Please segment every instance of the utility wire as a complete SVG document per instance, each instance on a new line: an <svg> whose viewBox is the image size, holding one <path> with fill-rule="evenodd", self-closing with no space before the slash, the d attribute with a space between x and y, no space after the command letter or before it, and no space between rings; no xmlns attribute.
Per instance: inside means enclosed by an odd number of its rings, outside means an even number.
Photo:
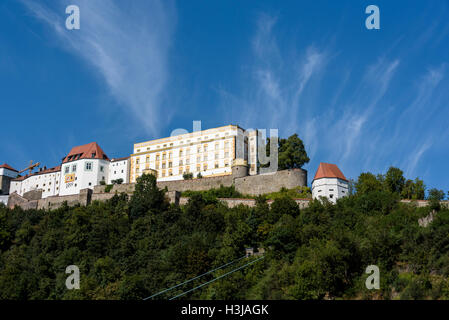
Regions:
<svg viewBox="0 0 449 320"><path fill-rule="evenodd" d="M157 296L161 294L169 291L183 285L188 283L199 278L211 273L215 271L223 268L236 262L241 260L246 257L246 255L223 265L212 270L202 274L198 276L186 281L182 283L169 288L157 293L153 295L143 299L143 300L147 300Z"/></svg>
<svg viewBox="0 0 449 320"><path fill-rule="evenodd" d="M261 257L257 259L238 268L224 274L212 280L205 283L194 288L182 293L171 298L168 300L172 300L182 296L188 293L200 288L204 286L220 279L239 270L256 262L264 258L264 256Z"/></svg>

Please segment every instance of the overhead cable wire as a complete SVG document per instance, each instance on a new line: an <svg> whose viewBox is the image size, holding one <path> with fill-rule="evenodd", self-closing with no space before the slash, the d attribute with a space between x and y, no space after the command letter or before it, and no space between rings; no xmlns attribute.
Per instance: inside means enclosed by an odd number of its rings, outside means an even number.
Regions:
<svg viewBox="0 0 449 320"><path fill-rule="evenodd" d="M169 299L170 300L172 300L182 296L188 293L200 288L204 286L220 279L235 272L248 266L264 258L264 256L263 256L259 258L242 266L224 274L212 280L205 283L194 288L177 295Z"/></svg>
<svg viewBox="0 0 449 320"><path fill-rule="evenodd" d="M157 296L163 293L167 292L176 288L183 285L200 278L206 275L223 268L241 260L246 257L246 255L241 257L223 265L207 272L195 277L177 285L173 286L169 288L159 292L155 294L143 299L143 300L147 300Z"/></svg>

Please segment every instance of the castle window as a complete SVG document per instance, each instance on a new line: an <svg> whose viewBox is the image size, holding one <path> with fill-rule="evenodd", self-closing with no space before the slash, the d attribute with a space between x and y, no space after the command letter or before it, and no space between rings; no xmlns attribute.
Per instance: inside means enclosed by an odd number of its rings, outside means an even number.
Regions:
<svg viewBox="0 0 449 320"><path fill-rule="evenodd" d="M68 167L67 165L64 170L64 173L67 174L69 173L70 169L69 165Z"/></svg>
<svg viewBox="0 0 449 320"><path fill-rule="evenodd" d="M85 171L92 171L92 162L86 162L85 165Z"/></svg>

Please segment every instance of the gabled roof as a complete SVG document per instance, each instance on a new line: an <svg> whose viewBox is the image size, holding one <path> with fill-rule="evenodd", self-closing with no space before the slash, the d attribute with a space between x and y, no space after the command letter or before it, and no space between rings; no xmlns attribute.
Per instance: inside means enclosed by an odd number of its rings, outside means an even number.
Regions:
<svg viewBox="0 0 449 320"><path fill-rule="evenodd" d="M47 169L43 169L40 171L30 174L28 174L24 176L20 176L12 180L13 181L22 181L30 177L44 174L60 172L61 171L61 167L60 165L55 167Z"/></svg>
<svg viewBox="0 0 449 320"><path fill-rule="evenodd" d="M341 171L340 170L337 165L333 164L325 163L320 163L320 164L313 180L315 180L323 178L337 178L346 181L348 181Z"/></svg>
<svg viewBox="0 0 449 320"><path fill-rule="evenodd" d="M9 164L3 163L5 164L0 165L0 168L4 168L15 172L17 172L19 171L15 169L8 165Z"/></svg>
<svg viewBox="0 0 449 320"><path fill-rule="evenodd" d="M64 159L63 157L62 163L66 163L72 161L82 159L99 159L110 160L104 152L96 142L91 143L79 146L73 147L69 153Z"/></svg>

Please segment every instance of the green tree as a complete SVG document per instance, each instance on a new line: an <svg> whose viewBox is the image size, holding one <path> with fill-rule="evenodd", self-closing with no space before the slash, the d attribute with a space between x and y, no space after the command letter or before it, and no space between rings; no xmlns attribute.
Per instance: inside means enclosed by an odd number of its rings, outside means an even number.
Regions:
<svg viewBox="0 0 449 320"><path fill-rule="evenodd" d="M359 176L355 186L358 195L366 194L375 191L382 191L382 182L373 174L369 172L365 173L363 173Z"/></svg>
<svg viewBox="0 0 449 320"><path fill-rule="evenodd" d="M429 190L428 198L429 202L430 209L438 211L442 208L441 207L440 201L444 200L445 196L445 194L443 190L439 190L435 188L433 188Z"/></svg>
<svg viewBox="0 0 449 320"><path fill-rule="evenodd" d="M279 148L279 161L278 165L280 170L296 168L301 168L304 164L309 162L310 160L305 149L303 142L298 136L297 134L294 134L287 139L280 139Z"/></svg>
<svg viewBox="0 0 449 320"><path fill-rule="evenodd" d="M310 160L305 149L303 142L298 136L297 134L293 134L287 139L278 139L278 170L283 170L287 169L300 168L305 164L309 162ZM270 138L267 138L266 150L268 155L270 155ZM260 166L264 167L269 167L270 163Z"/></svg>
<svg viewBox="0 0 449 320"><path fill-rule="evenodd" d="M151 174L144 174L137 178L137 182L135 186L135 190L130 202L130 219L134 220L139 217L146 215L150 212L155 213L159 213L168 208L169 204L165 196L165 191L158 188L156 182L156 177Z"/></svg>
<svg viewBox="0 0 449 320"><path fill-rule="evenodd" d="M403 171L398 168L394 167L390 167L386 174L385 179L385 184L388 190L393 193L401 194L405 184L405 179L403 175Z"/></svg>

